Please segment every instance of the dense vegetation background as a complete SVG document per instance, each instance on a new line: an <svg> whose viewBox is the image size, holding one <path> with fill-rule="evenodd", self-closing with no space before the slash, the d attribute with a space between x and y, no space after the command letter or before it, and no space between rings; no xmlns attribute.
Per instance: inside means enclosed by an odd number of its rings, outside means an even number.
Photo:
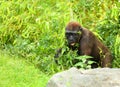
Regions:
<svg viewBox="0 0 120 87"><path fill-rule="evenodd" d="M77 21L83 26L89 29L96 34L97 37L101 39L103 43L107 45L109 49L110 49L113 56L113 61L112 66L115 67L119 67L120 69L120 1L118 0L0 0L0 49L3 50L11 55L13 55L30 61L41 70L47 73L54 73L61 70L61 66L56 65L54 62L54 58L55 50L60 47L64 45L64 29L66 25L69 21Z"/></svg>

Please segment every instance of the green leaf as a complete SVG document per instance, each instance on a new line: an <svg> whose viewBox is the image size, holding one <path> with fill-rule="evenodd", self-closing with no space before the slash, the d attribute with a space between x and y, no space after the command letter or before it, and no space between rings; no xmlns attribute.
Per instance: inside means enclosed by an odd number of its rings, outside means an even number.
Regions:
<svg viewBox="0 0 120 87"><path fill-rule="evenodd" d="M93 57L85 55L81 56L79 56L74 59L88 59L93 58Z"/></svg>
<svg viewBox="0 0 120 87"><path fill-rule="evenodd" d="M79 62L74 65L75 67L80 66L84 67L83 66L83 63L81 62Z"/></svg>

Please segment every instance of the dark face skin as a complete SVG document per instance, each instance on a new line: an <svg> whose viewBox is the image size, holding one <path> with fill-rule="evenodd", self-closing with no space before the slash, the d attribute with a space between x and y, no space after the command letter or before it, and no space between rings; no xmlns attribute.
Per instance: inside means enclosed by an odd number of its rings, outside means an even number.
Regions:
<svg viewBox="0 0 120 87"><path fill-rule="evenodd" d="M71 47L72 46L76 45L77 42L78 44L81 36L81 32L79 31L68 30L66 29L65 35L68 43Z"/></svg>

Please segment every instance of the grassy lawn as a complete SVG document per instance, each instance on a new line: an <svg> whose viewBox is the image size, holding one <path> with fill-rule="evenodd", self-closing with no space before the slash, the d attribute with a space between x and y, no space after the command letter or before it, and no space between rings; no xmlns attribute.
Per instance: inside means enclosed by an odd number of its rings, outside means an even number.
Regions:
<svg viewBox="0 0 120 87"><path fill-rule="evenodd" d="M12 58L9 56L2 53L4 52L0 53L0 87L45 87L47 82L50 77L51 76L45 75L45 74L41 72L33 66L33 65L26 62L25 61L25 60L20 59L16 58Z"/></svg>

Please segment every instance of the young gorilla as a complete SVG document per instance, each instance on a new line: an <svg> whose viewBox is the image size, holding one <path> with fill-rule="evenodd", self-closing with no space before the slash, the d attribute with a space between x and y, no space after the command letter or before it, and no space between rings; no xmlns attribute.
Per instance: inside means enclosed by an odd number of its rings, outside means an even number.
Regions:
<svg viewBox="0 0 120 87"><path fill-rule="evenodd" d="M78 51L78 55L86 55L94 57L91 60L96 62L99 63L97 64L95 64L95 63L91 65L93 67L91 68L96 68L98 67L98 64L99 64L99 66L104 67L111 67L112 57L111 53L110 52L106 46L101 42L97 38L92 32L87 29L84 28L80 26L80 24L76 22L71 22L66 26L65 35L68 43L68 47L73 50L77 49ZM55 57L56 58L58 58L60 54L62 49L59 49L56 54Z"/></svg>

